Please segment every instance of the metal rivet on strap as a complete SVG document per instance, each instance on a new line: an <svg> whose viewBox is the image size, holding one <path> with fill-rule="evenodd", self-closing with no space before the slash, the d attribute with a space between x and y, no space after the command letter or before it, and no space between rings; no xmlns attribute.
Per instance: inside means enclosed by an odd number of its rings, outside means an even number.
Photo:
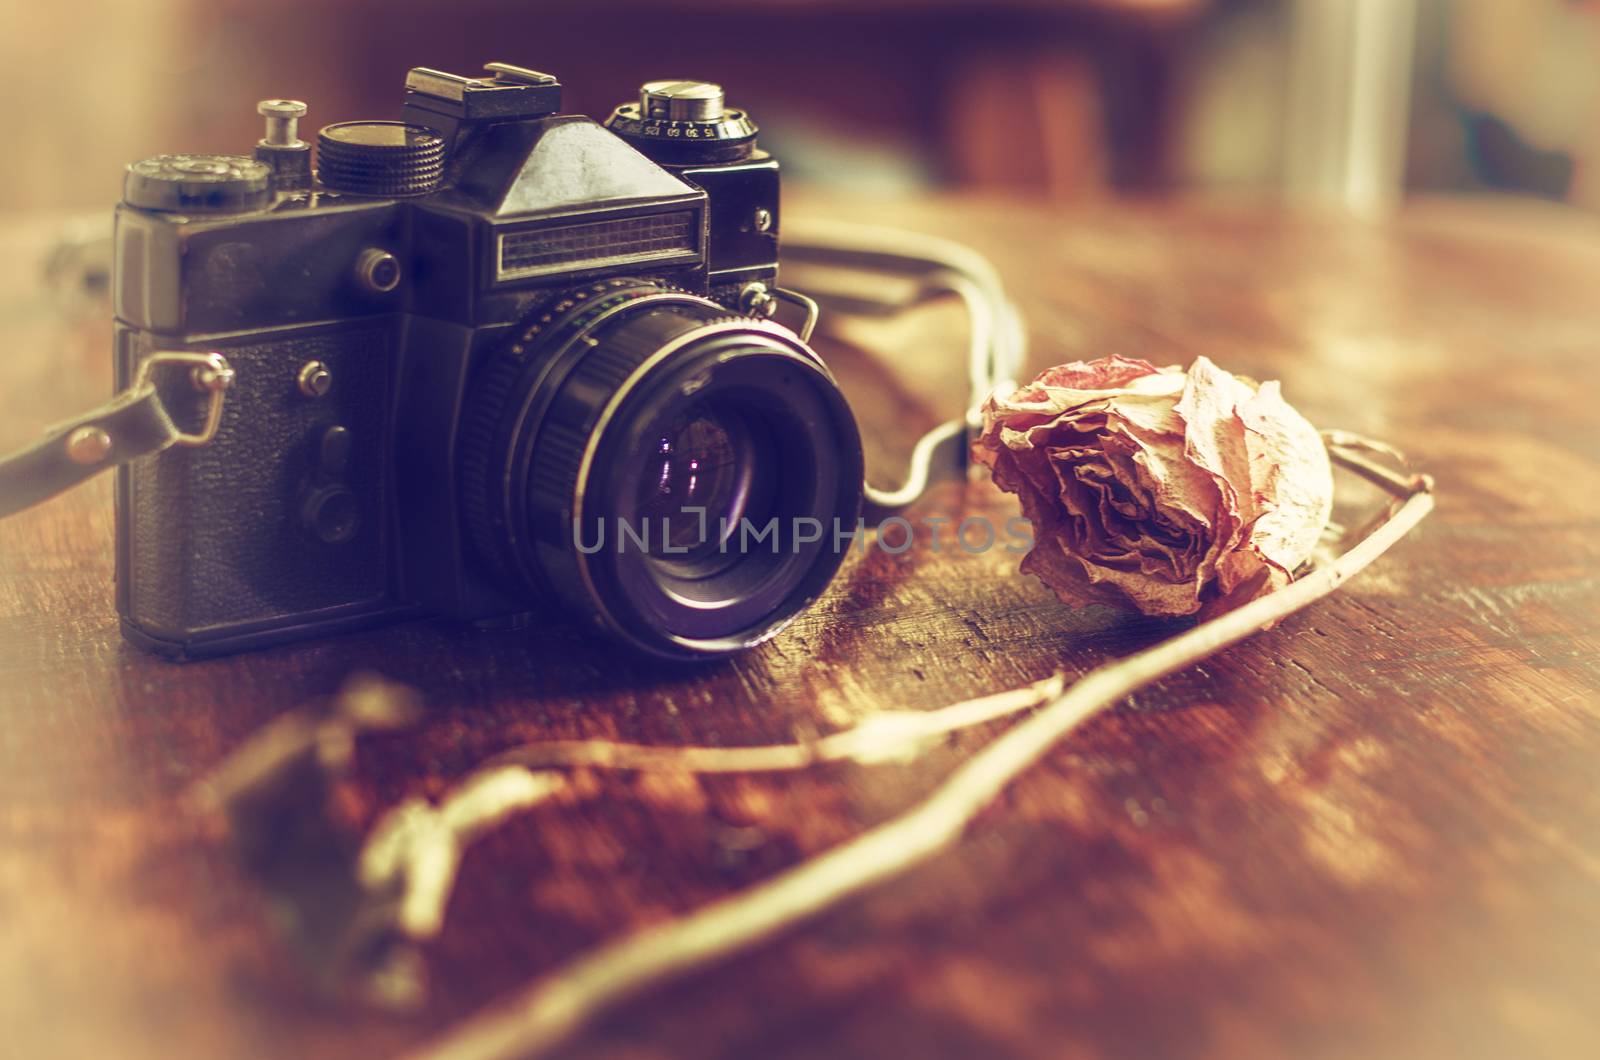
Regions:
<svg viewBox="0 0 1600 1060"><path fill-rule="evenodd" d="M82 426L73 431L66 440L66 451L70 460L81 465L89 465L101 462L109 453L113 444L110 436L103 428L92 426Z"/></svg>

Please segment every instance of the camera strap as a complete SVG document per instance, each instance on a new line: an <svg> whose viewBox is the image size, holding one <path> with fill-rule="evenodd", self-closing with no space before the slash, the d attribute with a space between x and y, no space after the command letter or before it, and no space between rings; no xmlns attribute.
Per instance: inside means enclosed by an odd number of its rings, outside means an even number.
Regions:
<svg viewBox="0 0 1600 1060"><path fill-rule="evenodd" d="M1019 312L1008 297L995 267L977 251L949 240L898 230L838 222L791 222L784 232L783 263L785 278L827 308L844 315L888 316L936 299L954 296L963 301L969 318L968 391L964 413L931 429L916 443L897 489L866 486L863 516L870 522L879 522L913 505L935 481L964 478L968 470L970 440L982 426L982 406L992 392L1012 389L1026 356L1026 334ZM891 294L858 281L862 273L885 274L905 281Z"/></svg>
<svg viewBox="0 0 1600 1060"><path fill-rule="evenodd" d="M47 429L42 440L0 459L0 517L8 516L54 496L104 470L176 445L201 446L212 439L220 422L224 392L233 380L233 371L223 357L215 352L159 351L142 361L133 385L93 411ZM205 423L197 433L186 433L177 426L162 402L155 380L155 369L175 365L188 366L191 384L210 395Z"/></svg>

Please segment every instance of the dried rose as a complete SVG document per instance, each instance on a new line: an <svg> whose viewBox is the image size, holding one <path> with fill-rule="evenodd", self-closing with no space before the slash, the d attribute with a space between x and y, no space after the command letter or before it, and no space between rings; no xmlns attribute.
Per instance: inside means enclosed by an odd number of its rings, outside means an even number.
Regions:
<svg viewBox="0 0 1600 1060"><path fill-rule="evenodd" d="M1258 385L1225 372L1201 356L1188 369L1155 367L1141 360L1112 357L1051 368L1009 397L993 396L984 407L984 430L973 446L974 458L991 468L996 485L1016 494L1033 525L1034 545L1021 564L1069 603L1099 601L1166 617L1224 610L1282 586L1309 556L1330 514L1333 487L1329 458L1316 430L1282 398L1276 381Z"/></svg>

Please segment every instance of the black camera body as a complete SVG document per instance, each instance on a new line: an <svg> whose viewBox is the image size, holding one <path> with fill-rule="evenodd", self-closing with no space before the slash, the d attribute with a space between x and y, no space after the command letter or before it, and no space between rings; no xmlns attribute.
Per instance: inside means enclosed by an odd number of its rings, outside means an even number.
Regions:
<svg viewBox="0 0 1600 1060"><path fill-rule="evenodd" d="M853 419L821 361L797 335L773 321L778 257L779 173L746 114L722 106L720 88L696 82L654 82L606 123L560 112L560 84L537 71L493 63L475 79L419 68L408 76L402 122L348 122L321 130L316 171L293 126L304 105L267 100L268 133L253 156L163 156L130 166L117 215L113 282L118 386L156 349L218 350L237 372L215 440L120 469L117 493L117 600L126 635L138 645L180 658L222 653L425 614L484 621L555 609L584 616L646 650L668 656L720 655L767 638L822 591L840 557L785 528L754 562L704 541L705 513L792 520L797 512L854 523L862 486L860 445ZM579 521L660 518L667 555L577 550ZM180 417L200 399L177 381L162 395ZM685 537L686 512L699 513L702 541Z"/></svg>

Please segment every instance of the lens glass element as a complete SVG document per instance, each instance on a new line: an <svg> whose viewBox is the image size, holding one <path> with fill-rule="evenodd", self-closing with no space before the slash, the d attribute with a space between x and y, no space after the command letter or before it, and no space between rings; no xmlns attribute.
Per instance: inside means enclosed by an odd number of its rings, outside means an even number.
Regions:
<svg viewBox="0 0 1600 1060"><path fill-rule="evenodd" d="M691 406L662 428L652 444L638 491L637 509L644 524L660 533L662 561L677 566L682 577L706 576L722 566L713 561L720 554L725 528L736 527L745 514L761 453L742 414L735 409L704 402Z"/></svg>

